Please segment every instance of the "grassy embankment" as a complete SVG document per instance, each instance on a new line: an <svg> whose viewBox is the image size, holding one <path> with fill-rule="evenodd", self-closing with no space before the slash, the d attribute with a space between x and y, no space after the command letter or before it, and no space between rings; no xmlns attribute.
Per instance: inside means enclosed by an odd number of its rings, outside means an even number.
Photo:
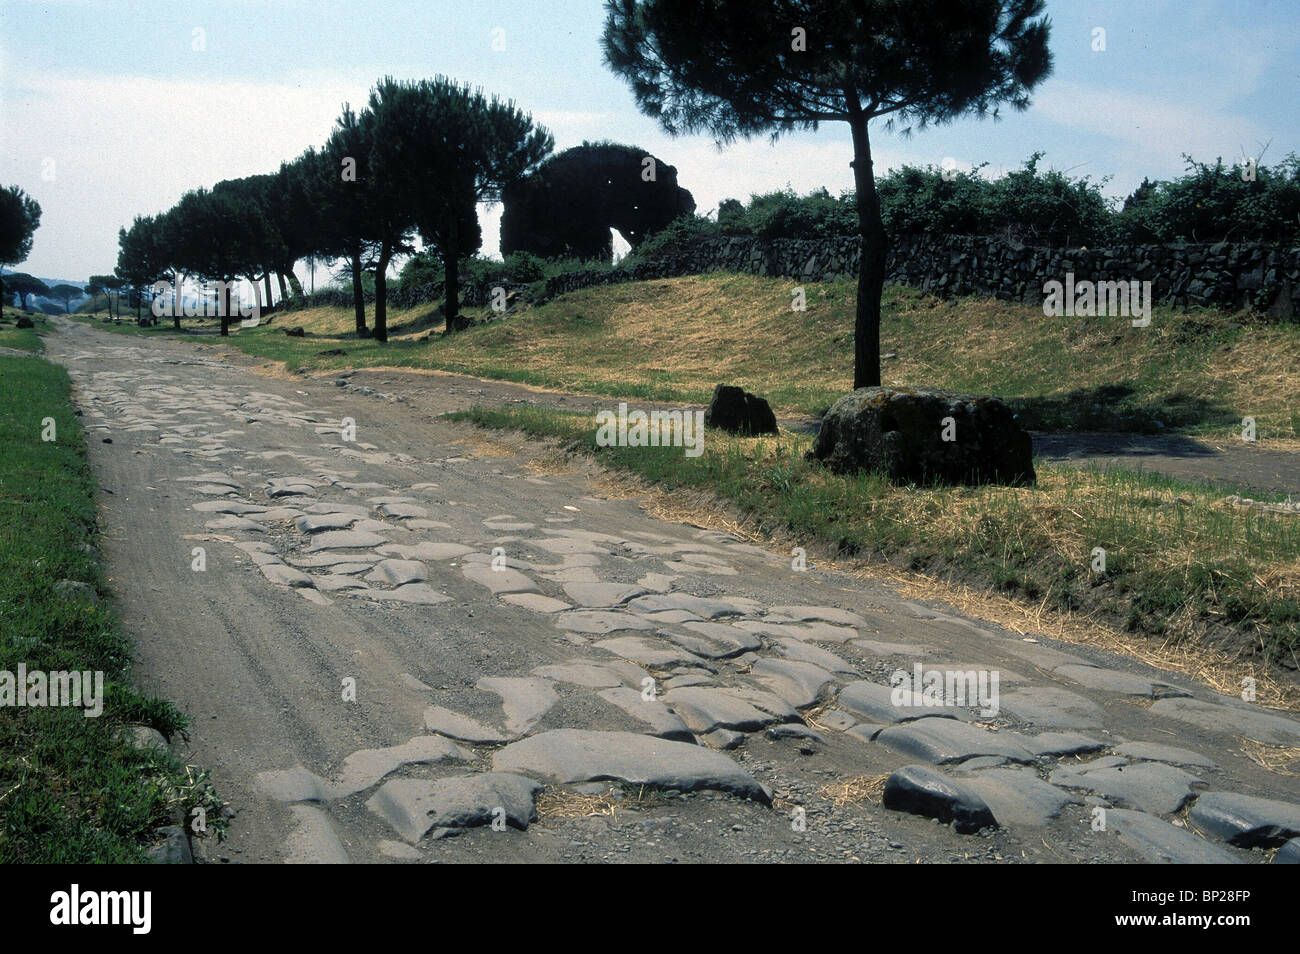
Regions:
<svg viewBox="0 0 1300 954"><path fill-rule="evenodd" d="M170 736L184 729L184 717L167 702L138 692L130 683L131 646L109 604L83 595L64 595L57 584L69 580L89 584L101 596L106 593L96 550L95 483L86 459L83 434L71 403L69 378L62 368L40 359L0 355L0 671L16 673L20 663L29 671L101 671L104 675L104 709L99 718L86 718L81 708L0 708L0 862L128 862L145 860L153 829L186 819L194 805L206 806L210 832L223 824L204 776L160 748L136 748L123 736L126 725L149 725ZM52 419L54 440L42 440Z"/></svg>

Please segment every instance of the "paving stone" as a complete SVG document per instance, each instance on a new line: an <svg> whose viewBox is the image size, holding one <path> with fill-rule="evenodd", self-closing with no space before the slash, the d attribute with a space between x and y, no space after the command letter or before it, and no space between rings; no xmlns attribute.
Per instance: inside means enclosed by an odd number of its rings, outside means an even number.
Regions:
<svg viewBox="0 0 1300 954"><path fill-rule="evenodd" d="M703 622L686 622L681 628L691 630L690 634L668 629L659 630L658 634L700 656L710 659L724 659L738 656L762 647L761 640L752 633L722 624Z"/></svg>
<svg viewBox="0 0 1300 954"><path fill-rule="evenodd" d="M244 503L239 501L222 501L218 500L210 501L198 501L190 507L197 512L207 512L245 516L252 514L261 514L267 511L266 507Z"/></svg>
<svg viewBox="0 0 1300 954"><path fill-rule="evenodd" d="M700 673L694 674L672 676L664 682L664 688L669 689L683 687L703 685L713 685L714 681L710 676Z"/></svg>
<svg viewBox="0 0 1300 954"><path fill-rule="evenodd" d="M237 530L246 532L265 533L265 527L261 524L248 518L232 515L228 515L204 522L205 528L213 530Z"/></svg>
<svg viewBox="0 0 1300 954"><path fill-rule="evenodd" d="M495 595L507 593L538 592L538 587L530 578L514 569L506 568L496 570L487 565L467 565L462 567L462 574L471 581L487 587Z"/></svg>
<svg viewBox="0 0 1300 954"><path fill-rule="evenodd" d="M1022 826L1043 827L1059 816L1061 809L1068 804L1080 804L1080 799L1041 779L1032 769L1010 767L1006 768L988 768L963 778L964 785L978 794L989 807L998 823L1003 826Z"/></svg>
<svg viewBox="0 0 1300 954"><path fill-rule="evenodd" d="M625 679L611 667L577 660L571 662L539 666L532 671L535 676L590 688L604 689L624 685Z"/></svg>
<svg viewBox="0 0 1300 954"><path fill-rule="evenodd" d="M456 543L422 541L414 545L388 544L377 548L377 552L385 556L393 556L401 559L440 562L458 558L474 552L474 548Z"/></svg>
<svg viewBox="0 0 1300 954"><path fill-rule="evenodd" d="M636 582L637 584L648 590L664 593L668 591L676 580L680 579L678 575L673 575L657 573L648 573Z"/></svg>
<svg viewBox="0 0 1300 954"><path fill-rule="evenodd" d="M360 750L349 755L342 764L337 782L333 785L335 798L344 797L369 788L392 772L406 765L435 763L445 761L471 761L474 754L449 740L436 735L424 735L416 737L401 745L381 748Z"/></svg>
<svg viewBox="0 0 1300 954"><path fill-rule="evenodd" d="M507 732L516 735L521 735L534 727L559 700L550 682L544 679L533 677L485 677L477 681L476 688L496 694L501 698Z"/></svg>
<svg viewBox="0 0 1300 954"><path fill-rule="evenodd" d="M856 668L834 653L815 645L810 645L794 638L781 638L773 641L772 648L783 657L800 662L810 663L835 673L859 675Z"/></svg>
<svg viewBox="0 0 1300 954"><path fill-rule="evenodd" d="M316 588L323 592L360 591L368 591L370 588L360 581L350 576L334 574L313 577L313 582Z"/></svg>
<svg viewBox="0 0 1300 954"><path fill-rule="evenodd" d="M933 651L930 647L918 644L882 641L860 638L851 640L851 644L871 654L884 657L901 656L912 658L929 656Z"/></svg>
<svg viewBox="0 0 1300 954"><path fill-rule="evenodd" d="M1084 665L1067 664L1056 668L1053 673L1069 679L1086 688L1140 697L1164 697L1191 696L1186 691L1171 685L1121 671Z"/></svg>
<svg viewBox="0 0 1300 954"><path fill-rule="evenodd" d="M856 613L832 607L828 607L793 605L781 605L771 607L771 613L782 615L797 621L811 621L818 620L853 627L867 627L867 622L863 617Z"/></svg>
<svg viewBox="0 0 1300 954"><path fill-rule="evenodd" d="M1103 721L1102 711L1095 703L1083 696L1057 687L1025 687L1006 693L1001 693L1001 710L1028 724L1056 729L1081 729L1102 727Z"/></svg>
<svg viewBox="0 0 1300 954"><path fill-rule="evenodd" d="M1277 864L1300 864L1300 838L1292 838L1283 845L1274 855L1272 863Z"/></svg>
<svg viewBox="0 0 1300 954"><path fill-rule="evenodd" d="M695 738L686 724L662 699L645 700L640 690L621 685L605 689L598 693L601 698L623 710L633 717L650 726L650 734L661 738L695 744Z"/></svg>
<svg viewBox="0 0 1300 954"><path fill-rule="evenodd" d="M428 568L422 563L417 561L386 559L375 565L374 569L366 577L366 581L394 585L428 581Z"/></svg>
<svg viewBox="0 0 1300 954"><path fill-rule="evenodd" d="M465 828L488 825L500 816L511 827L522 830L537 819L535 800L541 786L533 780L509 773L491 772L429 781L421 779L395 779L384 784L367 803L367 807L384 820L410 842L417 842L432 828Z"/></svg>
<svg viewBox="0 0 1300 954"><path fill-rule="evenodd" d="M399 602L420 605L435 605L450 601L450 597L433 589L425 583L410 583L401 585L389 590L372 589L367 591L368 597L384 602Z"/></svg>
<svg viewBox="0 0 1300 954"><path fill-rule="evenodd" d="M659 624L679 624L689 622L698 622L702 621L701 617L693 613L681 610L672 610L660 612L638 614L643 618Z"/></svg>
<svg viewBox="0 0 1300 954"><path fill-rule="evenodd" d="M927 717L935 717L953 720L970 721L972 716L965 710L954 706L926 704L921 693L901 687L891 687L860 679L845 686L839 694L838 705L856 716L873 722L890 723L906 722ZM908 705L895 705L895 695Z"/></svg>
<svg viewBox="0 0 1300 954"><path fill-rule="evenodd" d="M794 635L798 638L818 642L830 642L843 644L855 639L859 636L859 632L854 628L817 621L808 623L790 628L796 631Z"/></svg>
<svg viewBox="0 0 1300 954"><path fill-rule="evenodd" d="M1140 854L1150 863L1183 864L1238 864L1241 860L1206 841L1184 828L1178 827L1144 812L1115 808L1105 809L1107 831L1114 831L1121 841Z"/></svg>
<svg viewBox="0 0 1300 954"><path fill-rule="evenodd" d="M504 602L520 606L531 611L549 614L571 609L571 605L564 601L534 593L510 593L501 595L500 599Z"/></svg>
<svg viewBox="0 0 1300 954"><path fill-rule="evenodd" d="M1170 764L1206 768L1218 768L1217 763L1211 758L1201 753L1186 749L1157 743L1137 741L1124 743L1114 747L1115 754L1137 761L1156 761Z"/></svg>
<svg viewBox="0 0 1300 954"><path fill-rule="evenodd" d="M396 518L427 518L430 514L426 508L409 502L384 502L377 507L377 511L384 516Z"/></svg>
<svg viewBox="0 0 1300 954"><path fill-rule="evenodd" d="M1300 836L1300 806L1276 800L1229 792L1208 792L1199 796L1189 815L1191 822L1199 829L1241 848L1270 848L1279 847L1289 840Z"/></svg>
<svg viewBox="0 0 1300 954"><path fill-rule="evenodd" d="M294 520L294 524L300 532L312 534L325 531L343 529L351 526L359 518L355 515L346 513L328 513L324 514L305 514Z"/></svg>
<svg viewBox="0 0 1300 954"><path fill-rule="evenodd" d="M719 728L752 733L773 723L801 721L796 711L780 697L763 691L728 687L704 687L694 686L670 690L661 697L664 702L672 707L692 731L699 735Z"/></svg>
<svg viewBox="0 0 1300 954"><path fill-rule="evenodd" d="M751 673L770 690L794 708L799 709L810 707L819 701L830 686L834 685L834 677L827 670L813 664L783 659L763 658L752 665Z"/></svg>
<svg viewBox="0 0 1300 954"><path fill-rule="evenodd" d="M928 717L888 727L877 733L876 741L904 754L920 758L935 764L953 763L980 756L1001 756L1015 762L1031 763L1036 757L1016 739L975 727L952 719Z"/></svg>
<svg viewBox="0 0 1300 954"><path fill-rule="evenodd" d="M425 726L430 731L450 738L475 744L493 744L509 741L510 735L502 730L485 725L465 715L440 706L429 706L424 713Z"/></svg>
<svg viewBox="0 0 1300 954"><path fill-rule="evenodd" d="M566 631L595 635L601 635L622 630L645 630L653 628L653 624L631 614L617 611L577 610L558 614L554 618L556 627Z"/></svg>
<svg viewBox="0 0 1300 954"><path fill-rule="evenodd" d="M882 796L882 805L888 809L910 813L952 824L957 833L970 834L985 828L995 828L997 824L994 814L978 793L961 782L944 776L932 768L919 765L908 765L892 773L886 782Z"/></svg>
<svg viewBox="0 0 1300 954"><path fill-rule="evenodd" d="M336 549L364 549L378 546L386 542L385 538L375 533L355 530L324 531L313 537L309 549L313 551Z"/></svg>
<svg viewBox="0 0 1300 954"><path fill-rule="evenodd" d="M744 733L724 728L717 728L709 732L700 734L698 738L699 743L712 749L727 751L737 748L745 739Z"/></svg>
<svg viewBox="0 0 1300 954"><path fill-rule="evenodd" d="M1236 737L1243 737L1271 745L1300 746L1300 723L1263 709L1253 709L1245 706L1218 704L1195 699L1172 698L1157 700L1149 709L1152 714L1179 720Z"/></svg>
<svg viewBox="0 0 1300 954"><path fill-rule="evenodd" d="M595 644L595 648L605 650L637 664L655 669L661 669L681 664L706 665L703 660L683 648L659 642L653 642L642 637L624 636L603 640Z"/></svg>
<svg viewBox="0 0 1300 954"><path fill-rule="evenodd" d="M314 585L312 578L305 573L280 563L267 563L259 567L264 576L268 579L277 584L289 587L310 587Z"/></svg>
<svg viewBox="0 0 1300 954"><path fill-rule="evenodd" d="M847 731L856 725L857 721L847 713L837 709L826 709L817 715L815 721L819 727L835 731Z"/></svg>
<svg viewBox="0 0 1300 954"><path fill-rule="evenodd" d="M1072 732L1045 732L1035 735L1021 735L1018 740L1037 756L1055 757L1086 754L1104 750L1109 746L1105 743L1081 734Z"/></svg>
<svg viewBox="0 0 1300 954"><path fill-rule="evenodd" d="M1194 797L1193 785L1199 783L1200 779L1176 767L1156 762L1140 762L1127 765L1095 768L1088 766L1059 768L1051 773L1050 781L1055 784L1092 791L1122 805L1152 814L1174 814Z"/></svg>
<svg viewBox="0 0 1300 954"><path fill-rule="evenodd" d="M289 803L300 802L326 802L337 796L334 784L311 772L302 766L296 766L292 769L261 772L254 777L255 787L264 794L278 801Z"/></svg>
<svg viewBox="0 0 1300 954"><path fill-rule="evenodd" d="M665 594L651 594L633 599L627 607L634 612L643 612L647 613L678 610L693 613L705 619L714 619L727 616L740 616L746 613L746 609L726 600L703 598L681 593L669 593Z"/></svg>
<svg viewBox="0 0 1300 954"><path fill-rule="evenodd" d="M585 607L611 607L619 605L646 592L643 587L621 583L607 583L571 582L563 585L564 592L579 605Z"/></svg>
<svg viewBox="0 0 1300 954"><path fill-rule="evenodd" d="M610 780L627 784L682 791L717 790L771 804L772 793L728 757L700 746L633 733L566 729L557 729L535 735L508 745L493 755L494 770L542 776L566 784Z"/></svg>

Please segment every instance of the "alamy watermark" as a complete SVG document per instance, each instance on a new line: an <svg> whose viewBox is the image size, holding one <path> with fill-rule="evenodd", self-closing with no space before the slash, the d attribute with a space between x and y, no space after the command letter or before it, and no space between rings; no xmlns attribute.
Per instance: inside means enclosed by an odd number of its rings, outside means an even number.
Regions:
<svg viewBox="0 0 1300 954"><path fill-rule="evenodd" d="M597 425L596 442L599 447L684 447L686 457L699 457L703 452L704 411L662 410L629 410L627 403L620 403L617 411L603 410L596 415Z"/></svg>
<svg viewBox="0 0 1300 954"><path fill-rule="evenodd" d="M1074 272L1067 272L1064 282L1053 280L1046 281L1043 286L1044 299L1043 312L1046 317L1124 316L1133 318L1132 327L1148 327L1151 321L1152 281L1075 281Z"/></svg>
<svg viewBox="0 0 1300 954"><path fill-rule="evenodd" d="M88 718L101 716L103 709L103 689L104 675L102 671L59 671L47 672L40 670L28 671L25 664L19 663L16 672L0 669L0 707L79 707L85 709L83 715Z"/></svg>
<svg viewBox="0 0 1300 954"><path fill-rule="evenodd" d="M891 704L896 707L933 707L937 706L968 707L980 706L980 716L995 717L1000 712L999 695L1000 672L996 670L925 670L921 663L915 663L912 674L900 669L891 674Z"/></svg>
<svg viewBox="0 0 1300 954"><path fill-rule="evenodd" d="M215 301L205 299L193 305L184 301L183 295L177 292L171 282L160 280L152 285L153 299L150 310L154 318L173 318L220 317L239 318L242 327L255 327L259 324L262 309L261 290L256 281L251 283L254 295L252 303L242 301L235 282L216 281L209 287L216 289ZM238 303L228 307L227 302Z"/></svg>

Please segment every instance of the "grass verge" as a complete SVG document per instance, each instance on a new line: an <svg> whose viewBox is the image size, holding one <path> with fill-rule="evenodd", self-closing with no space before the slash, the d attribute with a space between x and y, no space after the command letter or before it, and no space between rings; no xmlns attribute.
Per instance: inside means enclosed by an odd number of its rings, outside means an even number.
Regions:
<svg viewBox="0 0 1300 954"><path fill-rule="evenodd" d="M277 313L268 326L236 330L228 340L248 353L285 362L288 368L394 367L439 369L569 391L660 401L705 403L718 382L735 384L766 397L780 414L819 415L851 386L855 285L849 281L806 284L807 310L792 310L793 281L726 272L584 289L447 337L439 333L432 304L391 312L388 344L355 338L350 309L322 307ZM893 285L885 290L882 323L883 379L890 384L924 384L1002 396L1011 403L1028 429L1051 431L1181 432L1237 439L1243 416L1255 417L1261 442L1300 438L1300 379L1293 356L1300 350L1300 325L1261 323L1248 314L1155 308L1150 328L1131 328L1128 317L1044 318L1040 306L974 297L949 300ZM186 320L185 327L210 332L215 323ZM282 332L291 325L304 328L304 338L290 338Z"/></svg>
<svg viewBox="0 0 1300 954"><path fill-rule="evenodd" d="M878 475L837 476L803 458L812 438L785 430L775 438L743 439L708 431L701 456L688 459L680 448L597 447L595 417L529 407L469 410L447 416L489 428L517 429L537 438L551 438L666 491L699 490L736 508L759 534L860 564L876 561L993 591L1048 610L1086 615L1131 634L1135 643L1154 641L1168 647L1203 646L1252 663L1294 666L1300 649L1300 518L1233 506L1222 499L1227 491L1129 470L1083 470L1039 464L1039 483L1032 488L894 486ZM1105 549L1105 572L1093 572L1094 547Z"/></svg>
<svg viewBox="0 0 1300 954"><path fill-rule="evenodd" d="M95 482L87 461L83 435L71 403L69 378L62 368L40 359L0 356L0 672L16 673L20 663L28 672L87 671L104 673L103 713L88 719L80 707L0 707L0 863L136 862L146 860L152 833L157 827L186 822L193 807L204 807L209 831L221 832L220 804L204 776L160 748L136 748L123 735L128 725L148 725L171 738L185 729L185 718L167 701L140 693L130 684L131 647L109 603L84 595L63 595L58 584L66 579L91 585L100 597L106 592L96 551Z"/></svg>
<svg viewBox="0 0 1300 954"><path fill-rule="evenodd" d="M44 344L38 332L48 328L47 319L38 314L15 312L11 309L5 312L4 320L0 324L0 348L9 348L38 354L44 351ZM35 328L17 328L13 322L21 315L31 318L35 325Z"/></svg>

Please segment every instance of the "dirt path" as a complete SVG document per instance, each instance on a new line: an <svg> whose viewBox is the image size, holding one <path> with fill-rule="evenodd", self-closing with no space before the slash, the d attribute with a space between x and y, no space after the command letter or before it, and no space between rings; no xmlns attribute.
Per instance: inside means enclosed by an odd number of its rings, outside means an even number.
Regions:
<svg viewBox="0 0 1300 954"><path fill-rule="evenodd" d="M343 388L324 378L253 372L252 362L211 347L110 334L60 320L46 347L71 372L101 487L105 557L124 623L139 645L139 678L193 715L188 757L207 767L236 812L228 843L200 847L204 861L1001 861L1262 860L1262 855L1226 845L1244 817L1284 827L1296 821L1297 779L1267 771L1245 753L1252 743L1300 746L1300 722L1110 655L1015 635L829 572L794 572L788 559L718 533L652 519L627 500L602 498L587 475L554 467L537 448L438 420L443 411L527 395L468 379L365 371ZM999 678L997 696L903 707L890 697L891 674L914 667ZM984 831L972 836L922 817L936 814Z"/></svg>

